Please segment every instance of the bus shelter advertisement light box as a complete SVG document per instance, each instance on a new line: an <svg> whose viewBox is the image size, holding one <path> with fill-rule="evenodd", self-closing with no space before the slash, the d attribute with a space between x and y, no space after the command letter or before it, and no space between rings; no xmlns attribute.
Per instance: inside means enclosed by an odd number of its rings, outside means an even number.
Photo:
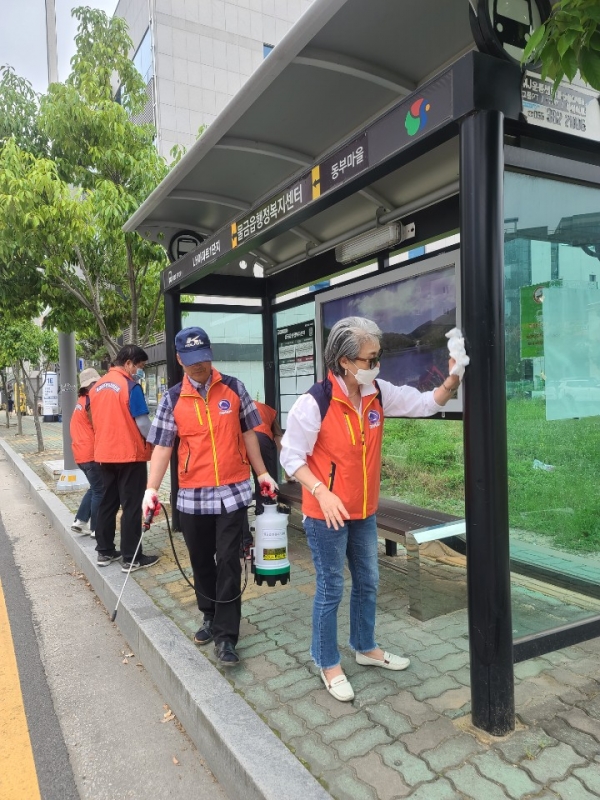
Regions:
<svg viewBox="0 0 600 800"><path fill-rule="evenodd" d="M337 321L348 316L366 317L376 322L383 333L380 377L395 384L412 386L421 391L431 390L442 384L448 373L448 354L446 333L453 327L461 325L459 264L461 251L456 250L407 264L384 273L319 294L316 298L317 375L320 380L324 377L323 352L330 330ZM444 412L462 412L462 393L459 388L459 394L445 405Z"/></svg>

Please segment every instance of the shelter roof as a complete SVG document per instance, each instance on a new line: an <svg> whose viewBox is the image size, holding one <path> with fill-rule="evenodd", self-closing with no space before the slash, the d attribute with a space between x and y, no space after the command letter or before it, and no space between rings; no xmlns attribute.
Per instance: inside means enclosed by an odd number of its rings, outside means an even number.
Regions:
<svg viewBox="0 0 600 800"><path fill-rule="evenodd" d="M354 134L474 47L469 22L469 2L452 0L316 0L261 65L213 123L126 224L126 230L135 230L155 240L162 234L166 243L180 230L192 230L208 237L244 214L352 138ZM377 214L407 207L423 198L448 196L458 191L458 149L456 140L450 140L406 165L286 231L279 233L251 253L270 269L304 258L308 247L313 249L375 220ZM235 271L237 267L221 265L219 272Z"/></svg>

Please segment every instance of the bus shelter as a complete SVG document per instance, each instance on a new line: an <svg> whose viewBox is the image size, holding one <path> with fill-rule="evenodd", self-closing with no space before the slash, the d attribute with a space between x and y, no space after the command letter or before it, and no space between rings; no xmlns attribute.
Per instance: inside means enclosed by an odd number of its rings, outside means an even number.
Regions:
<svg viewBox="0 0 600 800"><path fill-rule="evenodd" d="M600 246L600 113L597 96L581 85L561 87L553 99L550 85L502 54L477 12L494 4L440 0L317 0L125 226L168 246L173 263L162 273L166 318L167 376L169 386L180 380L173 339L183 320L208 328L219 368L232 371L284 417L295 397L321 375L321 347L331 322L356 308L367 317L393 310L381 319L400 377L406 369L422 389L444 379L440 332L457 323L463 329L471 361L460 394L443 418L463 420L468 609L473 723L494 735L504 735L515 727L513 664L600 635L600 594L594 565L600 545L597 501L585 483L597 472L594 439L600 432L600 296L598 289ZM554 586L542 609L530 616L514 600L535 592L535 584L514 583L519 566L533 580ZM518 21L505 21L507 53L517 52ZM542 14L545 3L528 3Z"/></svg>

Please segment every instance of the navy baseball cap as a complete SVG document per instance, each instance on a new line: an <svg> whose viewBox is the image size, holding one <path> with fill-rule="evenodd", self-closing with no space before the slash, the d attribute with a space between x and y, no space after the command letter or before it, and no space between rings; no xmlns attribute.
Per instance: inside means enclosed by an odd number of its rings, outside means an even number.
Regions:
<svg viewBox="0 0 600 800"><path fill-rule="evenodd" d="M199 327L190 327L182 330L175 336L175 347L182 363L186 366L190 366L196 363L204 361L213 361L213 355L210 344L210 340L206 332Z"/></svg>

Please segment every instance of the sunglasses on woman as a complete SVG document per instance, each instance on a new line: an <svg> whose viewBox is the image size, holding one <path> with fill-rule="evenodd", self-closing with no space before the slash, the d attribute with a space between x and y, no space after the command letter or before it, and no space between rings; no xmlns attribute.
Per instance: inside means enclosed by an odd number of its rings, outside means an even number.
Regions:
<svg viewBox="0 0 600 800"><path fill-rule="evenodd" d="M373 369L380 363L380 359L382 354L381 350L380 352L376 357L372 358L368 358L356 357L353 361L359 361L368 364L369 369Z"/></svg>

